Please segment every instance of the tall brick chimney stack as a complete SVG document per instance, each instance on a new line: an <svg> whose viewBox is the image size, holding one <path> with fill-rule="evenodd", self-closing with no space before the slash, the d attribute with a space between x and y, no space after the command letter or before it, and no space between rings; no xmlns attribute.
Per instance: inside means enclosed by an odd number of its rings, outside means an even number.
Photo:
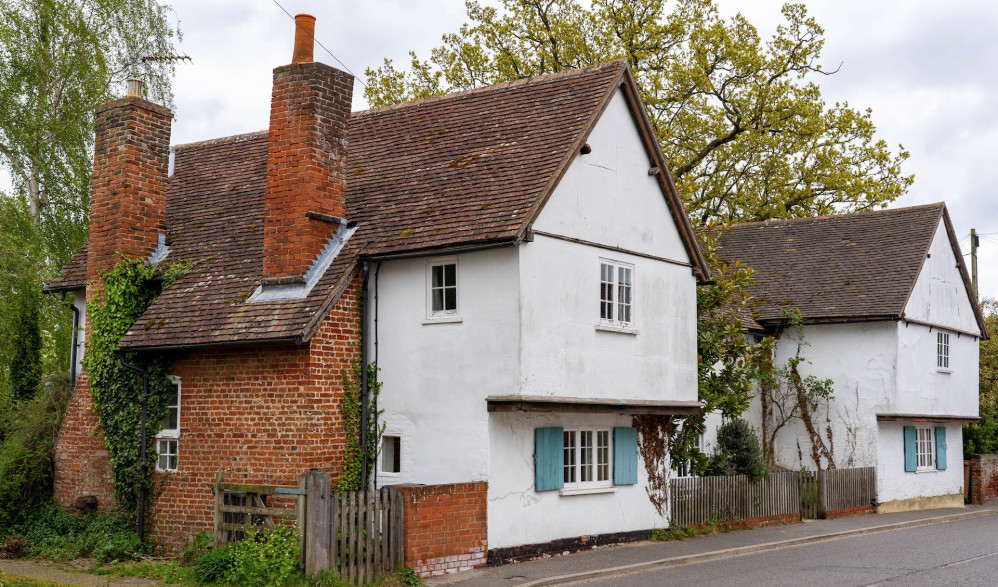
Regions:
<svg viewBox="0 0 998 587"><path fill-rule="evenodd" d="M128 80L128 93L125 97L102 105L97 109L94 164L90 210L90 229L87 263L87 281L93 281L100 272L113 267L119 260L118 252L126 256L146 258L157 249L160 235L165 233L168 169L172 113L169 109L141 98L141 81Z"/></svg>
<svg viewBox="0 0 998 587"><path fill-rule="evenodd" d="M347 126L351 109L353 76L321 63L313 62L314 16L301 14L296 16L296 32L292 63L274 69L266 176L263 277L264 283L299 283L337 229L339 219L345 217Z"/></svg>

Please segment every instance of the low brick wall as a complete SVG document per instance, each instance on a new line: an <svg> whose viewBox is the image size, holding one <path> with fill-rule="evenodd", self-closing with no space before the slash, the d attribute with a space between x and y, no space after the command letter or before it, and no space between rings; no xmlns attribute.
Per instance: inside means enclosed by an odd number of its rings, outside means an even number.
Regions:
<svg viewBox="0 0 998 587"><path fill-rule="evenodd" d="M442 485L412 486L399 486L395 489L404 497L404 563L423 576L435 576L472 569L486 565L487 549L487 483L482 482Z"/></svg>
<svg viewBox="0 0 998 587"><path fill-rule="evenodd" d="M986 454L984 455L976 455L967 460L970 465L970 485L969 490L970 502L976 505L981 505L998 499L998 454Z"/></svg>

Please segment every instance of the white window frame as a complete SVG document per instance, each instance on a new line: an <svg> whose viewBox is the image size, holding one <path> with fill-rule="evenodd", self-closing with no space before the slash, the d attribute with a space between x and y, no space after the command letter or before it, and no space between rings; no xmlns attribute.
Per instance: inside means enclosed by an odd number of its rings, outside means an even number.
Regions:
<svg viewBox="0 0 998 587"><path fill-rule="evenodd" d="M179 377L170 376L170 381L175 384L177 389L176 404L169 404L168 409L175 407L177 411L177 428L163 428L156 436L156 449L157 453L156 464L156 470L161 472L176 471L179 460L179 441L181 428L182 396L182 390L181 381ZM174 467L162 467L160 460L162 456L172 456L174 459ZM173 451L168 450L172 444ZM162 450L164 446L168 449L166 451Z"/></svg>
<svg viewBox="0 0 998 587"><path fill-rule="evenodd" d="M950 334L947 332L937 331L937 370L945 372L950 372Z"/></svg>
<svg viewBox="0 0 998 587"><path fill-rule="evenodd" d="M936 471L936 447L935 430L934 426L915 426L916 436L915 441L916 471Z"/></svg>
<svg viewBox="0 0 998 587"><path fill-rule="evenodd" d="M378 455L378 472L379 476L397 477L403 474L402 449L404 440L402 433L386 432L382 435L381 442L381 448ZM398 471L389 471L384 468L384 458L385 438L398 438L398 451L396 455L396 459L398 464Z"/></svg>
<svg viewBox="0 0 998 587"><path fill-rule="evenodd" d="M611 426L578 426L576 427L564 427L563 439L574 438L574 445L570 446L568 442L563 442L563 452L564 456L563 469L564 490L613 488L613 431ZM585 471L585 466L582 462L584 454L582 444L583 434L591 434L591 456L589 466L591 479L587 481L582 481ZM602 448L599 442L601 434L605 434L606 444ZM606 451L601 455L601 448ZM606 479L600 479L601 474Z"/></svg>
<svg viewBox="0 0 998 587"><path fill-rule="evenodd" d="M426 265L426 319L424 323L461 322L460 311L460 267L457 257L430 259ZM454 299L455 307L451 309L433 310L433 295L434 291L433 278L433 269L441 266L454 265L454 286L443 285L440 289L454 288ZM444 296L444 304L446 307L446 296Z"/></svg>
<svg viewBox="0 0 998 587"><path fill-rule="evenodd" d="M636 302L635 289L635 265L606 258L599 258L600 287L599 308L598 314L599 318L599 325L605 329L618 330L634 333ZM626 271L629 282L622 284L622 271ZM626 306L628 316L626 320L621 319L621 314ZM626 286L627 302L621 302L622 295ZM610 271L608 276L606 271L608 267Z"/></svg>
<svg viewBox="0 0 998 587"><path fill-rule="evenodd" d="M686 460L680 463L679 469L674 470L677 478L691 477L696 476L692 474L692 461ZM704 450L704 433L699 433L695 438L694 443L694 447L700 451Z"/></svg>

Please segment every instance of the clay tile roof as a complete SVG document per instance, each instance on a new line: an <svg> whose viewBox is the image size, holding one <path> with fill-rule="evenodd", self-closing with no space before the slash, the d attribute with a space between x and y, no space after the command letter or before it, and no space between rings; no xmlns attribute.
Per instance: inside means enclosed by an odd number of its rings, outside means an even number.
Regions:
<svg viewBox="0 0 998 587"><path fill-rule="evenodd" d="M901 318L939 223L945 220L951 236L953 232L943 203L904 208L821 217L740 224L728 227L720 238L719 258L731 262L737 259L756 270L750 290L755 298L752 317L760 323L782 320L783 309L797 308L806 320L874 318ZM966 270L962 268L968 290Z"/></svg>
<svg viewBox="0 0 998 587"><path fill-rule="evenodd" d="M86 284L87 250L87 244L85 244L72 256L70 260L63 268L59 275L42 288L45 293L56 293L84 289Z"/></svg>
<svg viewBox="0 0 998 587"><path fill-rule="evenodd" d="M267 131L175 147L175 173L169 184L167 219L170 260L194 260L194 269L162 294L124 337L121 347L138 348L274 341L300 342L308 339L317 322L353 278L358 258L392 253L511 241L522 235L619 84L626 82L626 64L616 62L352 114L348 132L347 217L358 229L308 297L293 301L244 303L262 277L262 233L267 143Z"/></svg>

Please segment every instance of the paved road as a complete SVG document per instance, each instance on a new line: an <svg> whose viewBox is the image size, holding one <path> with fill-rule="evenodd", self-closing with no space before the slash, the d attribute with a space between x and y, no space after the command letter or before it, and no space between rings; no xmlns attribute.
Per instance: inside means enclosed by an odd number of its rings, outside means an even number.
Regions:
<svg viewBox="0 0 998 587"><path fill-rule="evenodd" d="M708 562L577 583L586 587L604 586L653 587L679 585L683 587L704 586L798 586L815 587L827 585L842 586L862 586L883 585L889 587L953 585L998 586L998 518L987 516L880 533L849 537L806 546L794 547Z"/></svg>

